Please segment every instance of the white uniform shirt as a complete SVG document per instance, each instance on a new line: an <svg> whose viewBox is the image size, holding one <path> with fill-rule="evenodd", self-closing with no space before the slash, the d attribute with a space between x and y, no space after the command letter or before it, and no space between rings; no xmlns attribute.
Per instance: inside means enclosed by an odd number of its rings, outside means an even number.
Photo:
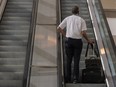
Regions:
<svg viewBox="0 0 116 87"><path fill-rule="evenodd" d="M64 29L66 26L66 37L74 38L75 39L81 39L82 38L81 31L87 30L86 24L84 19L83 19L77 15L72 15L67 17L61 22L61 24L57 27L61 27L59 28Z"/></svg>

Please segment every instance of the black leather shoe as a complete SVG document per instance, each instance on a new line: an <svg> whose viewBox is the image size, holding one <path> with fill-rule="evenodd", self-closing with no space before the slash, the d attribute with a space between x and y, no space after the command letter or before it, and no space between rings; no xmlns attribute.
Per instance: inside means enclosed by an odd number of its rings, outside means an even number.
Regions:
<svg viewBox="0 0 116 87"><path fill-rule="evenodd" d="M80 82L78 80L74 80L73 83L75 84Z"/></svg>
<svg viewBox="0 0 116 87"><path fill-rule="evenodd" d="M65 83L71 83L71 81L70 80L66 80Z"/></svg>

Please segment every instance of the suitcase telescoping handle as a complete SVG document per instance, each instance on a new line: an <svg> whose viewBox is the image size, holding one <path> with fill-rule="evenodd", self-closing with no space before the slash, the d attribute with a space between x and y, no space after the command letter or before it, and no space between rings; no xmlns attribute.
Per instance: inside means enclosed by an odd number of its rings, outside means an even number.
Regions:
<svg viewBox="0 0 116 87"><path fill-rule="evenodd" d="M95 43L92 44L88 43L87 45L86 54L85 52L85 57L87 57L89 48L90 45L94 54L95 52L95 54L98 58L99 56L95 49L94 44Z"/></svg>

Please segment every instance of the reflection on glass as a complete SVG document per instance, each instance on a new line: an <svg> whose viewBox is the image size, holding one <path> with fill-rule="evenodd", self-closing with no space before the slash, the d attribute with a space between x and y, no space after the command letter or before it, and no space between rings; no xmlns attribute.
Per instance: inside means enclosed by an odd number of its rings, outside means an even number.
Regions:
<svg viewBox="0 0 116 87"><path fill-rule="evenodd" d="M101 7L101 3L100 0L93 0L94 5L94 9L96 14L97 22L98 20L99 29L103 42L105 49L101 49L101 53L104 54L104 52L106 52L105 55L106 54L108 59L110 68L111 68L111 73L112 71L113 75L116 75L115 72L116 74L116 64L113 62L116 62L116 55L114 51L114 40L113 42L111 38L110 34L111 36L110 30L107 23L103 13L103 11Z"/></svg>
<svg viewBox="0 0 116 87"><path fill-rule="evenodd" d="M105 51L103 47L102 49L100 49L101 54L105 54Z"/></svg>

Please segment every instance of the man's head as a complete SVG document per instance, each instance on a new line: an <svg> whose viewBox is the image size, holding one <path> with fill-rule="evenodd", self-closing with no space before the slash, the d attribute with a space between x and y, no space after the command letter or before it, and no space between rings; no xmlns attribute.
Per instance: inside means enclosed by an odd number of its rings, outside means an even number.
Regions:
<svg viewBox="0 0 116 87"><path fill-rule="evenodd" d="M79 14L79 7L78 6L74 6L72 9L72 13L76 15L77 14Z"/></svg>

